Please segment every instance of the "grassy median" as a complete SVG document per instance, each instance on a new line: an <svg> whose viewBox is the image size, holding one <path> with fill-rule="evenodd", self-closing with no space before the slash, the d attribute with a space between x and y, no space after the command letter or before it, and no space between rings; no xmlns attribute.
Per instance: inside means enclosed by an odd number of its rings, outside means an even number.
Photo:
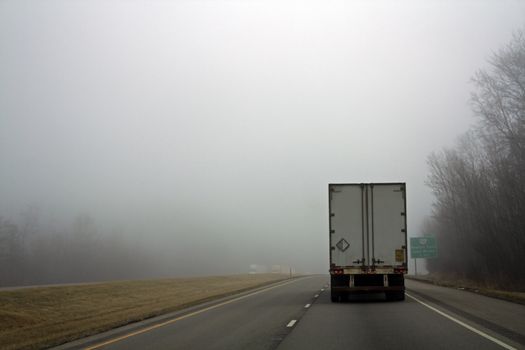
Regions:
<svg viewBox="0 0 525 350"><path fill-rule="evenodd" d="M209 300L283 279L287 276L276 274L257 274L253 275L244 275L127 281L121 281L83 285L32 288L6 291L0 291L0 344L2 349L40 349L60 344L127 324L180 309Z"/></svg>

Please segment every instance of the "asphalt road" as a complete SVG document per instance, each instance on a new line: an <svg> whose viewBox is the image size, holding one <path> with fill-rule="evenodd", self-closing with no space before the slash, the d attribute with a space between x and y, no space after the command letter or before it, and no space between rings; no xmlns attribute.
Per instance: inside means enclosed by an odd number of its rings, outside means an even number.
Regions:
<svg viewBox="0 0 525 350"><path fill-rule="evenodd" d="M134 325L60 347L60 349L275 349L283 350L298 349L448 349L525 349L525 306L491 298L464 291L440 287L413 281L407 281L407 299L400 302L388 302L380 295L368 297L356 297L345 303L331 303L329 290L322 291L329 281L328 276L306 277L187 310L142 324Z"/></svg>
<svg viewBox="0 0 525 350"><path fill-rule="evenodd" d="M386 302L380 297L354 298L351 302L335 304L330 302L328 293L324 294L300 321L294 330L280 345L279 350L304 349L478 349L525 348L525 306L494 299L463 291L440 287L413 281L407 281L407 299L401 302ZM480 305L481 309L477 310L469 309L472 304ZM497 319L504 323L495 323ZM485 314L485 318L478 317Z"/></svg>

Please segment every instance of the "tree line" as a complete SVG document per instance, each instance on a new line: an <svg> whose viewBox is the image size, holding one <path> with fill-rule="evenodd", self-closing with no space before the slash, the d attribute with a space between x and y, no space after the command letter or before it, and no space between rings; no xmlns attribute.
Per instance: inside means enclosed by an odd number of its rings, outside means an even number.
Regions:
<svg viewBox="0 0 525 350"><path fill-rule="evenodd" d="M145 249L138 243L132 243L117 233L111 234L99 232L94 220L88 215L78 215L70 225L45 225L40 223L38 212L35 208L28 208L17 221L0 216L0 287L9 286L81 282L154 277L158 271L159 262L154 259L153 254Z"/></svg>
<svg viewBox="0 0 525 350"><path fill-rule="evenodd" d="M424 233L437 235L439 247L439 258L428 260L427 268L431 271L480 282L490 287L519 290L525 290L525 50L525 33L518 31L509 43L491 56L487 69L478 71L473 78L475 88L471 97L472 109L477 118L476 124L462 136L454 147L431 154L428 159L430 173L428 183L435 197L433 215L424 226Z"/></svg>

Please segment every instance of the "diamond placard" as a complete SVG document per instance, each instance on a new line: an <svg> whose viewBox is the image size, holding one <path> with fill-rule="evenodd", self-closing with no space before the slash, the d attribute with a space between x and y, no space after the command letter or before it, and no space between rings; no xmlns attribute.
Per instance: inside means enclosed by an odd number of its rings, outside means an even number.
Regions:
<svg viewBox="0 0 525 350"><path fill-rule="evenodd" d="M336 245L337 248L343 252L348 249L349 245L349 244L343 237Z"/></svg>

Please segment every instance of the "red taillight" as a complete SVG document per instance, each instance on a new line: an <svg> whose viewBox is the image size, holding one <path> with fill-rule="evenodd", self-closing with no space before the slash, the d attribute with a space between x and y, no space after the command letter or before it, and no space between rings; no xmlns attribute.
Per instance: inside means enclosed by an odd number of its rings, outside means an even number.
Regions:
<svg viewBox="0 0 525 350"><path fill-rule="evenodd" d="M344 272L344 270L342 269L333 269L331 270L332 274L339 275L343 274Z"/></svg>
<svg viewBox="0 0 525 350"><path fill-rule="evenodd" d="M394 269L394 273L406 273L407 271L406 267L395 267Z"/></svg>

